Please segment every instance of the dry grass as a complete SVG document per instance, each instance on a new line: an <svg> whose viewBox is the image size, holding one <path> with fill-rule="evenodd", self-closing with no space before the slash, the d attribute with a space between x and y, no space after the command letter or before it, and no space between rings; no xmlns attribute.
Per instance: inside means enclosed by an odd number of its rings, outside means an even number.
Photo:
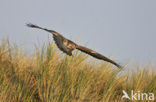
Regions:
<svg viewBox="0 0 156 102"><path fill-rule="evenodd" d="M49 43L41 49L37 48L31 56L23 52L20 47L15 46L8 44L10 43L6 40L1 43L0 48L0 102L129 102L129 100L124 99L120 98L123 96L122 89L129 93L131 90L143 92L153 92L156 96L156 73L154 68L142 68L131 73L126 72L125 74L119 75L120 70L112 70L111 64L100 64L92 65L86 60L87 56L84 54L79 52L75 52L73 57L66 56L62 56L58 51L57 47L53 47L53 43Z"/></svg>

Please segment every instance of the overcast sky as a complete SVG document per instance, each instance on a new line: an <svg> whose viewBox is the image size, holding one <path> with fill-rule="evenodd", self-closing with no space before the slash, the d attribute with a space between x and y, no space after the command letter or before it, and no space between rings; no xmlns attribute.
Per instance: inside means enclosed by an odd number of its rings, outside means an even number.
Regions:
<svg viewBox="0 0 156 102"><path fill-rule="evenodd" d="M74 40L78 37L78 43L84 45L97 51L101 53L106 56L110 56L117 61L123 63L128 61L131 63L156 63L156 0L0 0L0 40L4 39L5 37L9 37L11 41L15 42L24 46L26 50L31 51L34 47L34 43L40 42L41 43L48 41L48 35L52 38L49 33L40 30L27 28L24 23L33 23L38 25L44 27L55 30L63 35L68 38Z"/></svg>

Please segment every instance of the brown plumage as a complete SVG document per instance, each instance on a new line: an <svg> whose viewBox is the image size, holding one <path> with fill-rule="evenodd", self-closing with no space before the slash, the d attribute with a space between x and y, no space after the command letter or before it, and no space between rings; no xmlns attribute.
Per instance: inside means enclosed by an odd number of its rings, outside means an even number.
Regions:
<svg viewBox="0 0 156 102"><path fill-rule="evenodd" d="M54 40L59 49L65 53L70 56L72 55L72 51L75 49L77 49L96 58L102 60L109 62L113 64L119 68L121 68L121 66L112 60L102 55L101 54L94 51L88 48L78 45L72 41L67 39L63 36L57 32L53 30L49 30L45 28L40 27L36 25L31 24L27 24L28 27L41 29L46 31L52 33L53 35Z"/></svg>

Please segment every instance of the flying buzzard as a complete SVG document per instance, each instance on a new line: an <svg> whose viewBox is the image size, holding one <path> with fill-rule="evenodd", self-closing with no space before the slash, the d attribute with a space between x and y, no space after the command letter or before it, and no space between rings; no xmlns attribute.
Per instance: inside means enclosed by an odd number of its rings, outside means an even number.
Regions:
<svg viewBox="0 0 156 102"><path fill-rule="evenodd" d="M67 39L63 36L57 32L53 30L51 30L44 28L40 27L36 25L31 24L27 24L28 27L41 29L46 31L54 35L53 36L55 42L59 49L65 53L70 56L72 55L72 51L75 49L77 49L94 57L98 59L103 60L109 62L113 64L119 68L121 68L121 66L112 60L102 55L101 54L94 51L90 49L83 46L78 45L72 41Z"/></svg>

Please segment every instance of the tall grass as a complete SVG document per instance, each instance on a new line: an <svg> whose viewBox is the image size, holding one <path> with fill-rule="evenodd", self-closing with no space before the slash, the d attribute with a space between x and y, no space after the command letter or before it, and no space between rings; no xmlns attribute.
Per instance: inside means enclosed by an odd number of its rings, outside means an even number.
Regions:
<svg viewBox="0 0 156 102"><path fill-rule="evenodd" d="M122 90L124 90L129 94L133 89L136 93L139 89L140 92L146 92L146 93L150 92L156 94L156 73L154 69L150 67L150 66L146 68L142 68L131 73L126 72L120 75L118 74L122 71L118 70L111 70L113 69L110 64L105 63L101 64L96 64L94 65L87 61L87 55L77 51L74 53L74 57L67 56L58 51L57 47L55 47L53 43L48 43L40 49L40 47L37 47L32 55L28 55L28 54L21 50L21 48L15 45L10 45L9 41L6 40L1 43L0 48L0 102L129 102L129 100L120 98L123 96Z"/></svg>

